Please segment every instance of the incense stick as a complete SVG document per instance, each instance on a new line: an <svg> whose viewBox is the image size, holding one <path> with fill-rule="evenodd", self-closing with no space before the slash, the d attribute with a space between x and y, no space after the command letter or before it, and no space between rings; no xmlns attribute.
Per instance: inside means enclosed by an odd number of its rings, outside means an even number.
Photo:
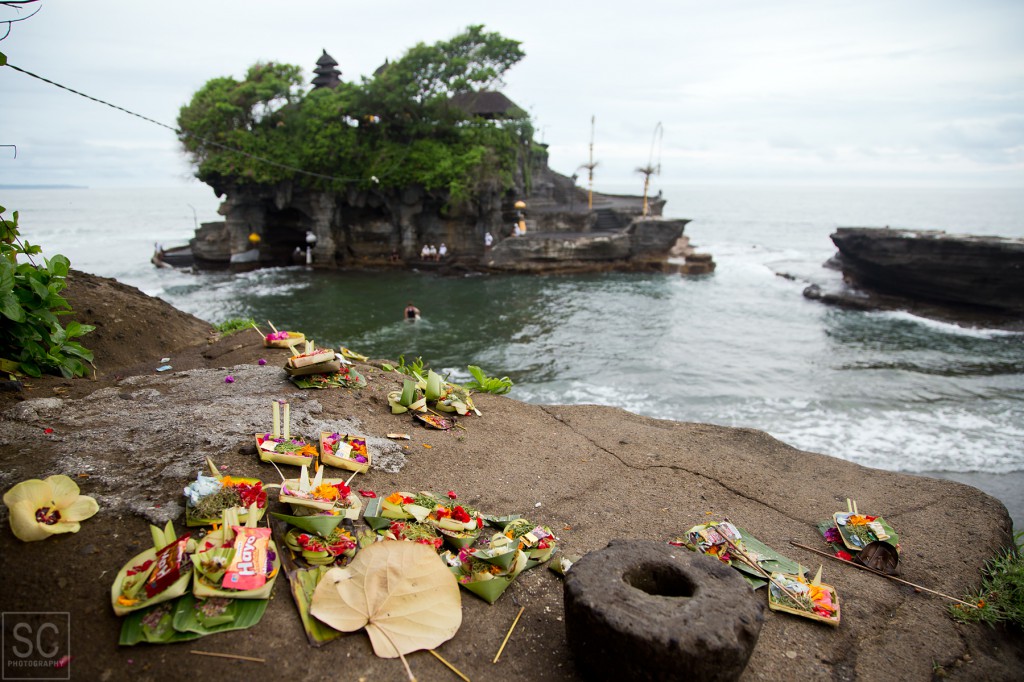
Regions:
<svg viewBox="0 0 1024 682"><path fill-rule="evenodd" d="M262 658L253 657L241 655L195 650L191 650L190 653L200 655L246 661L262 663L266 663L266 660Z"/></svg>
<svg viewBox="0 0 1024 682"><path fill-rule="evenodd" d="M737 546L724 533L718 532L734 552L746 563L757 571L770 582L778 587L792 600L797 603L800 603L796 595L783 584L777 581L762 567L753 560L742 550ZM727 523L729 519L724 519Z"/></svg>
<svg viewBox="0 0 1024 682"><path fill-rule="evenodd" d="M905 580L898 578L864 565L845 560L830 554L796 542L791 540L789 544L829 558L868 572L884 577L896 582L942 597L973 608L981 608L976 605Z"/></svg>
<svg viewBox="0 0 1024 682"><path fill-rule="evenodd" d="M509 629L492 663L497 663L512 633L525 609L525 606L522 606Z"/></svg>
<svg viewBox="0 0 1024 682"><path fill-rule="evenodd" d="M349 477L345 483L346 486L350 486L349 485L354 478L359 472L357 471L353 471L352 475Z"/></svg>
<svg viewBox="0 0 1024 682"><path fill-rule="evenodd" d="M447 667L465 682L470 682L469 678L467 677L435 651L431 649L428 649L429 654L430 653Z"/></svg>
<svg viewBox="0 0 1024 682"><path fill-rule="evenodd" d="M277 329L270 320L267 320L268 325L271 327L275 334L279 332L278 331Z"/></svg>

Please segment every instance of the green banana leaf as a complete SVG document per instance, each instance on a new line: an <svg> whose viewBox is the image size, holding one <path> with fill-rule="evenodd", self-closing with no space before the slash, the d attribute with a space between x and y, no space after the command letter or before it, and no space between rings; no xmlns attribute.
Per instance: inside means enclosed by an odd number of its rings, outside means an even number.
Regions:
<svg viewBox="0 0 1024 682"><path fill-rule="evenodd" d="M507 525L513 521L521 518L521 515L517 514L502 516L487 515L485 514L481 516L487 524L502 531L504 531Z"/></svg>
<svg viewBox="0 0 1024 682"><path fill-rule="evenodd" d="M118 644L122 646L133 646L140 643L170 643L197 639L203 635L193 632L179 632L173 626L176 603L166 602L132 612L123 619Z"/></svg>
<svg viewBox="0 0 1024 682"><path fill-rule="evenodd" d="M186 594L176 602L173 621L173 626L176 631L183 633L196 633L202 636L233 630L247 629L259 623L269 604L269 600L245 600L233 599L227 600L228 604L222 615L214 617L206 617L196 606L202 604L202 600L196 600L192 594Z"/></svg>
<svg viewBox="0 0 1024 682"><path fill-rule="evenodd" d="M341 514L337 515L319 515L297 516L289 515L278 512L270 512L273 517L306 531L320 536L321 537L326 537L345 520L345 516Z"/></svg>
<svg viewBox="0 0 1024 682"><path fill-rule="evenodd" d="M313 594L319 581L332 566L323 566L303 567L298 564L294 553L287 547L284 538L288 530L288 524L279 519L272 519L271 524L272 531L281 549L281 566L289 582L290 589L298 611L308 642L311 646L318 647L339 637L343 634L312 617L309 611Z"/></svg>

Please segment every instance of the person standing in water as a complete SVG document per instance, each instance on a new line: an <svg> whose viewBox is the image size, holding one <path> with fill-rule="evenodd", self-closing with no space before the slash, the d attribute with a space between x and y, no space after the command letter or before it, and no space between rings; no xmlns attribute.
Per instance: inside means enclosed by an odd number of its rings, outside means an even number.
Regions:
<svg viewBox="0 0 1024 682"><path fill-rule="evenodd" d="M412 301L409 301L404 311L404 318L408 321L414 321L420 319L420 310L416 307L414 305Z"/></svg>

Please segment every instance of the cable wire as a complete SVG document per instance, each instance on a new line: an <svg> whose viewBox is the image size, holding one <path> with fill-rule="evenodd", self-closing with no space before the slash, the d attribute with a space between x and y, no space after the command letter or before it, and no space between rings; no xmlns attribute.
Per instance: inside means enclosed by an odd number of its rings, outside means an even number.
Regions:
<svg viewBox="0 0 1024 682"><path fill-rule="evenodd" d="M6 66L19 72L87 99L114 109L169 130L180 136L187 136L223 150L239 154L251 159L279 168L308 176L332 181L349 183L362 181L362 178L345 178L308 171L243 151L223 144L202 136L186 132L161 122L81 92L16 66L8 62Z"/></svg>

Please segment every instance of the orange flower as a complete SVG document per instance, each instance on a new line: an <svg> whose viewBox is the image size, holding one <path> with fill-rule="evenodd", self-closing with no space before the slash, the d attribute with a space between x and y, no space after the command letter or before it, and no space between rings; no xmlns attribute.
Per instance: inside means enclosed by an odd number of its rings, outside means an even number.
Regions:
<svg viewBox="0 0 1024 682"><path fill-rule="evenodd" d="M393 504L399 505L403 503L404 497L398 492L396 492L386 498L386 501Z"/></svg>
<svg viewBox="0 0 1024 682"><path fill-rule="evenodd" d="M336 487L328 484L321 484L312 491L315 498L327 500L336 500L340 498L340 493Z"/></svg>

